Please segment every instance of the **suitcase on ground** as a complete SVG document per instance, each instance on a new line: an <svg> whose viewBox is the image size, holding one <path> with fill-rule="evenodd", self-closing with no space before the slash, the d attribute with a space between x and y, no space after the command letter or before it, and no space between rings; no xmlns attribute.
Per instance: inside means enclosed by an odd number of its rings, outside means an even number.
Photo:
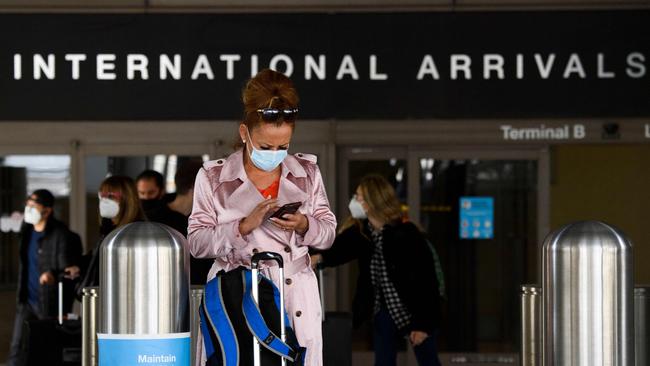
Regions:
<svg viewBox="0 0 650 366"><path fill-rule="evenodd" d="M280 340L285 343L287 338L286 331L286 321L288 320L284 314L284 285L285 281L284 276L284 270L283 259L279 254L271 252L263 252L254 255L251 260L252 279L258 278L259 270L259 265L262 260L272 260L277 262L279 269L279 291L280 329ZM258 339L253 336L253 362L254 366L261 366L262 363L260 343ZM259 281L254 281L252 288L252 295L255 302L259 304ZM281 366L286 366L288 361L284 358L281 358Z"/></svg>
<svg viewBox="0 0 650 366"><path fill-rule="evenodd" d="M213 279L206 284L202 303L199 311L201 331L203 336L208 366L248 365L253 366L270 366L289 365L302 366L304 362L305 349L299 345L284 307L284 289L282 285L276 287L270 280L259 274L260 261L274 261L278 264L280 283L284 285L283 264L282 258L278 253L262 252L254 255L251 261L251 270L241 267L225 272L221 272Z"/></svg>
<svg viewBox="0 0 650 366"><path fill-rule="evenodd" d="M62 291L63 286L60 280L58 285L59 295L59 316L54 319L31 320L25 322L23 335L26 359L25 366L74 366L81 365L81 345L82 341L81 326L80 320L69 320L63 318L62 309Z"/></svg>
<svg viewBox="0 0 650 366"><path fill-rule="evenodd" d="M319 266L317 267L323 314L322 332L323 338L323 366L352 366L352 315L348 312L325 312L323 267Z"/></svg>

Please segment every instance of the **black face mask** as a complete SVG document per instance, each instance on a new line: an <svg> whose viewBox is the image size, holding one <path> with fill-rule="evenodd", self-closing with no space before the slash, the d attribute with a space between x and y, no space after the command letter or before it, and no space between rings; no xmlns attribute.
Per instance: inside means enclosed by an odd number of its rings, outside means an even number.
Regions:
<svg viewBox="0 0 650 366"><path fill-rule="evenodd" d="M159 209L163 204L164 203L162 200L158 199L141 199L140 201L143 208L145 212Z"/></svg>

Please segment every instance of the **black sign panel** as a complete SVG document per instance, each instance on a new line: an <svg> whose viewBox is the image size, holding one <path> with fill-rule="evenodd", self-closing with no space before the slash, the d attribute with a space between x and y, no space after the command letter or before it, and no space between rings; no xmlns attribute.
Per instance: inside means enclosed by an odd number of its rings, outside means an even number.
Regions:
<svg viewBox="0 0 650 366"><path fill-rule="evenodd" d="M37 14L0 14L0 120L237 120L241 114L240 93L246 79L260 69L271 66L290 75L301 92L301 118L331 119L490 118L618 117L650 115L650 11L601 11L597 12L539 12L323 14Z"/></svg>

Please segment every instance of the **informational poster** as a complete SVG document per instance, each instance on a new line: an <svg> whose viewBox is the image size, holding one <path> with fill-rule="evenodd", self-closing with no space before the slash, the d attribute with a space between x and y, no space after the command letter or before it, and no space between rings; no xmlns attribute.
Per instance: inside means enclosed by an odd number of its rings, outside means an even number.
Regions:
<svg viewBox="0 0 650 366"><path fill-rule="evenodd" d="M141 365L190 366L190 332L183 333L156 335L99 334L98 335L99 366L132 366Z"/></svg>
<svg viewBox="0 0 650 366"><path fill-rule="evenodd" d="M491 197L460 197L460 239L492 239L494 236L494 199Z"/></svg>

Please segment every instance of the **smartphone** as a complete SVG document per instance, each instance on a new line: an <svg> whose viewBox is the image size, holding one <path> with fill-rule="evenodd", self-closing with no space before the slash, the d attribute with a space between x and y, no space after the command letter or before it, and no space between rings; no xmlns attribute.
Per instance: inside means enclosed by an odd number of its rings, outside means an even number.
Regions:
<svg viewBox="0 0 650 366"><path fill-rule="evenodd" d="M298 209L301 205L301 202L292 202L294 203L289 203L282 206L272 214L269 218L277 218L282 219L282 216L286 214L294 214Z"/></svg>

